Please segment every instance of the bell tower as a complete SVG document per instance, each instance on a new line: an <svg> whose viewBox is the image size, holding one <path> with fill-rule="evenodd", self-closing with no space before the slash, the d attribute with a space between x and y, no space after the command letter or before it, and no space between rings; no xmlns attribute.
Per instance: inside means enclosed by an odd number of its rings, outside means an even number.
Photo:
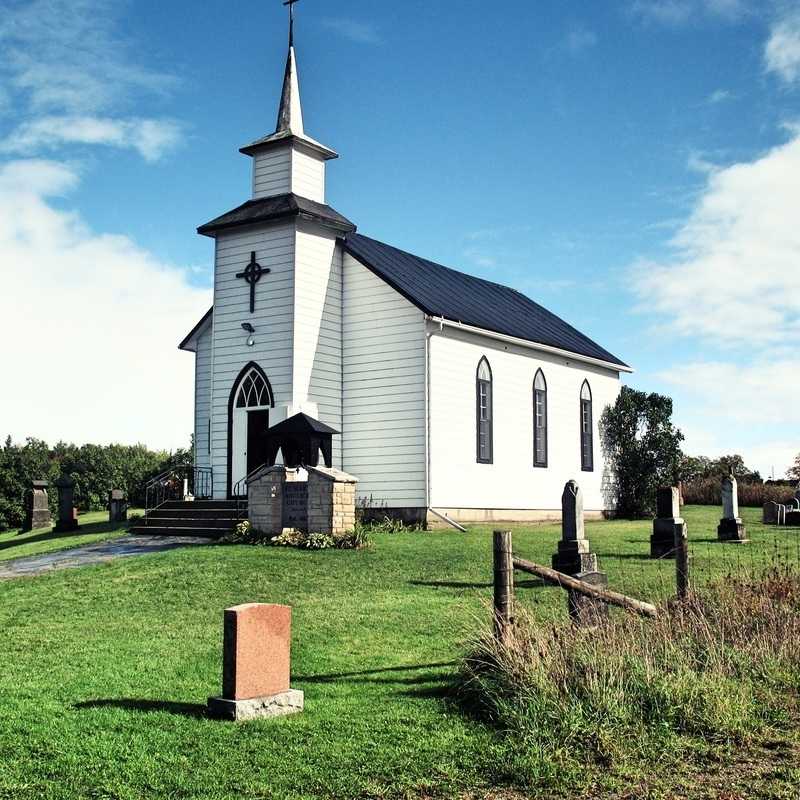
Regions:
<svg viewBox="0 0 800 800"><path fill-rule="evenodd" d="M305 134L294 38L293 5L300 0L289 0L290 14L289 46L275 131L241 148L240 152L253 158L252 188L253 200L286 194L294 194L319 203L325 203L325 162L338 157L337 153Z"/></svg>

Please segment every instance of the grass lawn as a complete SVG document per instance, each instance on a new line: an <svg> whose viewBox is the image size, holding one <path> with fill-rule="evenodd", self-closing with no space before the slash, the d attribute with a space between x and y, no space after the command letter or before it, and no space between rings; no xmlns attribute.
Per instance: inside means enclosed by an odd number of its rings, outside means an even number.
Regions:
<svg viewBox="0 0 800 800"><path fill-rule="evenodd" d="M52 527L39 529L23 534L16 530L0 533L0 561L28 556L39 555L115 538L127 532L128 523L109 524L107 510L79 515L80 528L75 532L55 533ZM129 517L136 513L143 514L143 511L129 510Z"/></svg>
<svg viewBox="0 0 800 800"><path fill-rule="evenodd" d="M0 766L0 797L5 798L452 798L522 798L525 758L501 732L462 713L452 694L465 636L487 620L491 587L491 527L468 531L378 535L372 550L311 552L255 547L197 547L0 583ZM249 600L293 605L293 686L306 692L306 712L294 718L237 725L204 719L205 698L220 691L222 609ZM704 762L648 776L629 769L587 771L587 787L572 795L553 787L559 797L795 797L800 771L790 732L777 750L758 743L735 751L730 771L718 754L703 753ZM698 580L780 559L798 560L800 531L762 528L757 510L743 510L753 544L742 547L715 543L717 508L686 508ZM600 522L587 525L588 536L613 587L653 601L671 592L675 564L648 560L650 523ZM563 592L522 580L516 596L545 622L566 619ZM515 528L515 549L524 557L548 564L559 535L558 526ZM736 794L739 779L750 787L744 794Z"/></svg>

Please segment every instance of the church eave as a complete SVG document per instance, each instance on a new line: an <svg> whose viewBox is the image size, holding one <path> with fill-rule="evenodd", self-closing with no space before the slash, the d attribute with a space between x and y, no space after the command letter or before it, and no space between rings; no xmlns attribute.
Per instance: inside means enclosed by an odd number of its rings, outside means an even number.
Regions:
<svg viewBox="0 0 800 800"><path fill-rule="evenodd" d="M355 232L357 226L329 206L292 194L251 200L196 229L199 234L214 237L218 232L244 226L284 220L297 217L315 222L343 234Z"/></svg>
<svg viewBox="0 0 800 800"><path fill-rule="evenodd" d="M213 306L212 306L178 346L178 349L196 353L196 347L192 346L196 338L211 320L213 313Z"/></svg>
<svg viewBox="0 0 800 800"><path fill-rule="evenodd" d="M282 131L260 139L240 148L239 152L245 155L252 156L258 153L288 145L294 146L298 149L307 151L311 154L319 156L325 160L331 160L339 157L337 152L306 136L299 136L289 132Z"/></svg>

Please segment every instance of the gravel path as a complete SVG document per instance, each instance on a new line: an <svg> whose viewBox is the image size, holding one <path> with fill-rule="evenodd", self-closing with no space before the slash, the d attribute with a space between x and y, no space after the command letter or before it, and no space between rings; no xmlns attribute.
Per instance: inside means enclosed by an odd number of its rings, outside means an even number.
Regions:
<svg viewBox="0 0 800 800"><path fill-rule="evenodd" d="M144 555L189 546L209 545L214 541L207 538L183 537L168 537L125 535L115 539L46 554L26 557L0 562L0 580L24 577L33 577L56 570L80 567L105 563L116 559Z"/></svg>

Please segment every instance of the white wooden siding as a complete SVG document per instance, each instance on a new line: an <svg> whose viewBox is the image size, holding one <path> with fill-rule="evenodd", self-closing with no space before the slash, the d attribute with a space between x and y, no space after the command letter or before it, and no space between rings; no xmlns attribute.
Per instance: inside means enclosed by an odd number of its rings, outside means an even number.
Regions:
<svg viewBox="0 0 800 800"><path fill-rule="evenodd" d="M359 478L358 493L360 497L372 497L374 502L392 507L426 507L425 321L420 311L346 252L343 258L343 401L342 426L343 468Z"/></svg>
<svg viewBox="0 0 800 800"><path fill-rule="evenodd" d="M295 227L293 221L221 233L217 236L214 301L213 351L214 369L212 423L212 457L214 472L215 497L224 497L227 492L228 403L233 384L242 368L250 361L258 363L267 375L275 396L276 406L292 403L292 378L293 360ZM260 265L271 270L257 285L255 313L251 315L249 284L234 276L246 268L253 250ZM246 346L247 334L240 328L243 322L250 322L255 328L255 347Z"/></svg>
<svg viewBox="0 0 800 800"><path fill-rule="evenodd" d="M325 162L318 157L312 156L295 149L292 156L292 191L301 196L321 203L325 203Z"/></svg>
<svg viewBox="0 0 800 800"><path fill-rule="evenodd" d="M609 507L607 492L610 477L602 454L597 425L604 407L614 402L621 386L616 372L447 328L430 325L430 481L431 505L435 508L560 510L560 498L565 482L574 478L583 489L586 510L602 510ZM490 361L493 379L493 464L476 463L476 370L482 355ZM533 468L533 382L538 367L544 371L548 392L548 468ZM582 472L580 454L580 389L587 378L593 392L594 472Z"/></svg>
<svg viewBox="0 0 800 800"><path fill-rule="evenodd" d="M286 194L292 191L292 147L280 147L257 153L253 156L253 198L255 199Z"/></svg>
<svg viewBox="0 0 800 800"><path fill-rule="evenodd" d="M318 156L314 156L300 150L288 143L286 145L255 154L253 158L253 198L257 199L285 194L292 192L296 194L321 203L325 203L325 162Z"/></svg>
<svg viewBox="0 0 800 800"><path fill-rule="evenodd" d="M212 361L212 325L208 325L204 331L197 338L195 361L195 460L198 467L211 467L211 460L209 434L209 425L211 406Z"/></svg>
<svg viewBox="0 0 800 800"><path fill-rule="evenodd" d="M299 223L296 237L294 323L293 394L297 406L307 401L317 405L319 419L338 430L342 429L342 352L341 339L342 317L342 250L333 233L306 223ZM334 466L341 467L341 436L335 436L333 442Z"/></svg>

